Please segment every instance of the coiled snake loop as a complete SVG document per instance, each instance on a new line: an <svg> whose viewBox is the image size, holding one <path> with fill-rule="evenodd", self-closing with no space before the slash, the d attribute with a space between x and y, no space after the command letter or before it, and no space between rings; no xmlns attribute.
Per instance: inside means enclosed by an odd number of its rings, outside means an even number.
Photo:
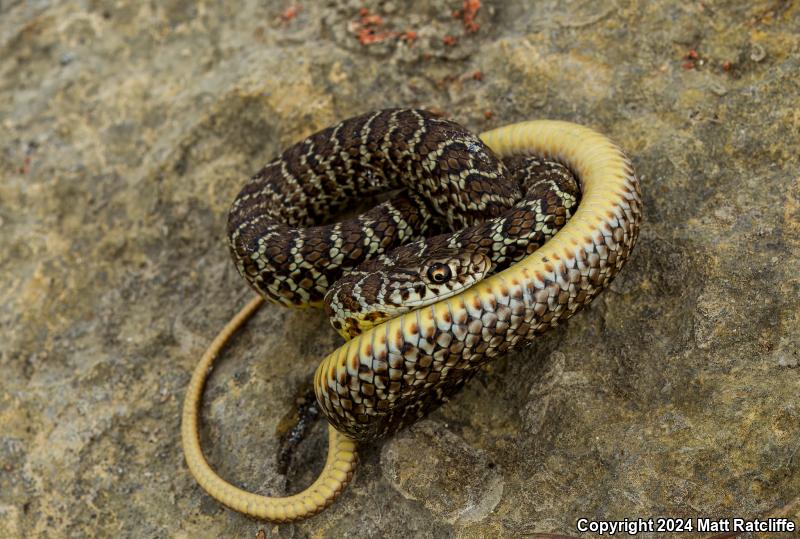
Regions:
<svg viewBox="0 0 800 539"><path fill-rule="evenodd" d="M562 121L530 121L501 127L480 135L480 139L500 157L534 155L561 162L577 177L582 199L568 222L544 245L498 272L435 302L382 321L356 335L326 357L317 368L313 381L318 403L330 423L328 460L319 478L305 491L286 498L271 498L246 492L222 480L209 466L199 445L198 412L205 380L215 357L234 331L260 306L262 298L253 299L218 335L195 370L186 393L182 421L183 449L189 469L203 489L223 504L249 515L282 523L309 517L330 504L351 479L356 461L356 442L380 438L418 419L451 397L484 363L541 334L577 312L607 286L627 261L636 241L642 216L640 186L630 162L620 149L602 135L586 127ZM329 278L322 273L310 283L312 292L298 292L302 287L263 280L258 255L244 261L233 253L241 272L257 282L253 286L275 301L292 304L298 294L319 305ZM494 216L501 215L520 193L493 194ZM474 207L453 192L452 205L462 204L470 212ZM449 217L454 224L475 224L470 218ZM486 164L486 175L495 174L497 166Z"/></svg>

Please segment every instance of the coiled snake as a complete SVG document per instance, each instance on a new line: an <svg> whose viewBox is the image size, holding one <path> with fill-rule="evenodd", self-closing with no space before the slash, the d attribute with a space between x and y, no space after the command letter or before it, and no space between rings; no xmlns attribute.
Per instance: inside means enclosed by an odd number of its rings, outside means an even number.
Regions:
<svg viewBox="0 0 800 539"><path fill-rule="evenodd" d="M212 497L239 512L282 523L312 516L331 503L351 479L356 460L356 441L374 440L418 420L457 392L480 366L570 317L606 287L626 262L637 239L642 210L639 184L629 160L610 140L588 128L560 121L531 121L502 127L474 137L458 126L423 111L397 109L352 118L297 143L253 177L238 195L229 215L231 249L239 271L259 293L276 303L320 305L324 297L338 331L352 338L322 361L313 377L317 401L330 424L328 457L321 475L305 492L277 499L246 492L226 482L210 468L199 445L198 414L206 377L216 356L233 333L263 302L260 296L249 303L214 340L193 373L184 402L182 425L183 450L192 475ZM304 229L298 227L317 225L329 212L345 208L348 198L403 184L413 189L350 221ZM544 183L527 185L524 196L497 155L517 173L535 170ZM440 230L444 225L465 230L427 240L413 240L412 230ZM577 196L570 191L570 173L556 165L526 156L557 161L574 174L580 188L580 204L568 220ZM410 278L410 284L398 287L394 278ZM403 272L391 269L398 260L404 260ZM340 279L345 269L355 272ZM336 279L336 288L324 296Z"/></svg>

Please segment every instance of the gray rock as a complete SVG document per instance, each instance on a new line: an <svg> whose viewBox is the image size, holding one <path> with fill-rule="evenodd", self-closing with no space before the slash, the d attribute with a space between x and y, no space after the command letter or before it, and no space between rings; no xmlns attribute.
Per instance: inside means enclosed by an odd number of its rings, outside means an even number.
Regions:
<svg viewBox="0 0 800 539"><path fill-rule="evenodd" d="M789 515L800 522L800 432L798 348L800 341L800 139L800 14L793 3L753 2L483 2L471 28L465 22L462 1L396 1L384 12L378 2L303 2L295 17L286 16L287 2L203 3L177 2L0 2L0 535L7 537L253 537L261 530L269 537L473 537L575 532L577 518ZM441 110L476 131L531 118L558 118L586 124L610 135L630 154L642 179L646 218L635 254L614 284L585 311L532 345L491 363L453 401L411 430L361 450L362 462L352 485L331 508L307 522L277 526L257 522L225 509L205 495L188 473L179 447L179 412L189 374L210 339L251 294L229 260L225 238L226 210L245 179L283 147L342 118L388 106L421 106ZM341 343L320 312L265 308L237 337L212 375L205 397L203 439L210 461L225 478L261 493L295 492L313 480L324 459L325 427L317 423L284 470L279 465L280 435L320 359ZM382 19L368 26L359 13L361 6Z"/></svg>
<svg viewBox="0 0 800 539"><path fill-rule="evenodd" d="M450 524L481 521L494 510L502 497L504 480L501 469L493 463L485 451L472 447L445 425L427 419L385 442L381 454L381 465L384 477L404 498L420 502L427 509Z"/></svg>

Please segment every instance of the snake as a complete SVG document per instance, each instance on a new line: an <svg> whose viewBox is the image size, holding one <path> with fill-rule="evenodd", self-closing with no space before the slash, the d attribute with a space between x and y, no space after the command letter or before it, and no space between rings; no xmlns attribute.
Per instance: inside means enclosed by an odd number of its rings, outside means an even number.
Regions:
<svg viewBox="0 0 800 539"><path fill-rule="evenodd" d="M229 215L229 238L236 267L258 293L214 338L192 374L184 401L181 430L185 460L192 475L209 495L235 511L274 522L288 522L310 517L331 504L350 481L356 468L358 443L379 439L415 422L451 398L484 364L530 341L575 314L605 289L626 263L637 241L643 212L640 185L630 160L613 142L593 129L565 121L535 120L500 127L473 137L458 126L423 111L398 109L352 118L294 145L256 174L237 196ZM349 340L322 360L314 373L314 389L319 407L328 420L328 457L320 476L305 490L290 497L270 497L243 491L217 475L202 454L198 430L200 404L206 378L225 343L266 299L285 305L323 305L331 287L347 270L328 270L332 262L349 261L353 275L342 287L349 295L375 271L374 260L388 262L393 250L421 250L411 231L416 224L436 230L440 225L427 209L438 210L445 225L487 232L526 199L521 189L502 185L508 173L504 160L523 168L553 161L565 167L577 180L581 198L573 213L539 246L523 249L499 264L486 260L492 236L483 236L485 252L474 253L449 246L453 233L437 244L449 258L444 263L440 253L424 273L435 282L437 274L479 271L479 277L461 282L456 287L387 316L379 315L362 326L347 322L353 312L345 307L337 328ZM374 193L410 174L419 190L405 191L380 206L347 222L317 225L329 211L346 208L348 197ZM448 176L454 187L442 187L433 180ZM328 296L328 311L336 311L336 300ZM307 260L309 250L322 254ZM358 236L365 243L347 241ZM448 147L456 156L448 159Z"/></svg>

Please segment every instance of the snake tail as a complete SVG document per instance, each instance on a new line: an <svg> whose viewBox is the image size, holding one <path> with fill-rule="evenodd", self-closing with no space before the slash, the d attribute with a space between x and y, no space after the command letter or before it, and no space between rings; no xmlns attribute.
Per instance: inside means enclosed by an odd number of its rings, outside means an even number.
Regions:
<svg viewBox="0 0 800 539"><path fill-rule="evenodd" d="M186 461L191 473L197 482L208 494L219 502L239 512L252 517L281 523L304 519L316 514L331 504L341 493L352 478L357 462L356 442L329 426L328 455L323 471L311 486L297 494L285 497L270 497L247 492L231 484L217 474L208 463L201 449L198 426L201 401L205 384L214 362L221 350L241 326L257 311L264 301L262 297L257 296L229 321L212 342L194 370L184 401L181 429L183 449Z"/></svg>

